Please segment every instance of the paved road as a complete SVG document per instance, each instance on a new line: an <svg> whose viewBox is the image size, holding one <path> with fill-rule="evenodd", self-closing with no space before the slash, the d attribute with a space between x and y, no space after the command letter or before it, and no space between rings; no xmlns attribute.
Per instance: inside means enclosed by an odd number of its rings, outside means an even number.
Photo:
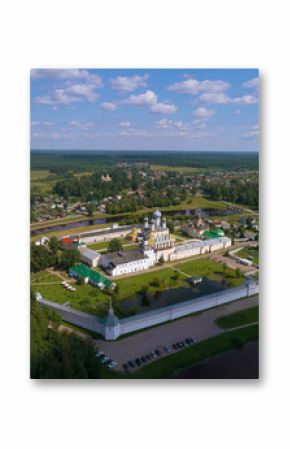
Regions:
<svg viewBox="0 0 290 449"><path fill-rule="evenodd" d="M194 337L201 341L224 332L224 330L218 327L214 322L218 317L239 311L253 306L258 305L258 295L253 297L244 299L234 302L191 316L186 317L160 326L143 331L117 341L110 341L96 340L96 345L106 353L109 357L118 362L118 369L122 369L122 364L128 361L141 356L156 349L161 349L167 345L171 345L176 342L184 339L188 337ZM167 355L162 351L165 357Z"/></svg>

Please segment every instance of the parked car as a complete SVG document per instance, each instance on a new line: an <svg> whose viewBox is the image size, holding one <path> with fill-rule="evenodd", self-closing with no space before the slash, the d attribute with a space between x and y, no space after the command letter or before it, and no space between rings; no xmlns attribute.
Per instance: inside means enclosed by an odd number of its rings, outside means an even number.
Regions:
<svg viewBox="0 0 290 449"><path fill-rule="evenodd" d="M108 368L113 368L117 366L118 363L115 361L111 361L111 362L108 366L110 367Z"/></svg>
<svg viewBox="0 0 290 449"><path fill-rule="evenodd" d="M96 357L99 357L104 356L104 352L102 351L97 351L96 353Z"/></svg>
<svg viewBox="0 0 290 449"><path fill-rule="evenodd" d="M172 351L173 350L169 347L171 346L165 346L163 349L164 351L168 353Z"/></svg>

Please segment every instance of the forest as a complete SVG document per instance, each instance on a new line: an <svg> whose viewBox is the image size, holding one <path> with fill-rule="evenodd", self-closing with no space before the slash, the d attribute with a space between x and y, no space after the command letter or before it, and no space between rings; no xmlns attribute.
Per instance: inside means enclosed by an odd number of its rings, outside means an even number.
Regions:
<svg viewBox="0 0 290 449"><path fill-rule="evenodd" d="M35 299L31 298L31 349L30 353L31 361L31 379L82 379L99 378L100 367L95 355L95 350L92 341L88 339L83 339L74 333L62 332L58 330L61 320L57 314L50 310L38 304Z"/></svg>
<svg viewBox="0 0 290 449"><path fill-rule="evenodd" d="M49 170L54 173L62 175L70 171L75 173L85 171L94 171L101 172L119 164L160 164L175 167L194 167L198 168L242 171L245 170L258 170L259 160L259 154L255 152L188 152L184 151L176 152L170 152L140 151L136 152L130 151L65 151L43 151L31 150L31 170Z"/></svg>
<svg viewBox="0 0 290 449"><path fill-rule="evenodd" d="M223 200L239 204L248 205L248 206L257 207L259 206L259 187L258 180L246 183L241 181L237 179L232 179L229 185L224 184L220 182L210 183L203 185L203 191L210 199L217 200Z"/></svg>

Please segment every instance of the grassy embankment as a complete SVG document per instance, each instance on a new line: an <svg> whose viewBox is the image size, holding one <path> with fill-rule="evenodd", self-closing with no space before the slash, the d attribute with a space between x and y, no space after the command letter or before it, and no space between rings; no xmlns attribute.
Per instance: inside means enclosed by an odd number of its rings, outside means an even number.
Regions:
<svg viewBox="0 0 290 449"><path fill-rule="evenodd" d="M259 320L259 306L255 306L248 309L237 312L234 313L229 315L223 316L217 319L215 322L218 326L224 329L229 329L256 322Z"/></svg>
<svg viewBox="0 0 290 449"><path fill-rule="evenodd" d="M255 248L251 247L244 247L235 254L238 256L238 257L252 260L254 263L258 265L259 263L259 250Z"/></svg>

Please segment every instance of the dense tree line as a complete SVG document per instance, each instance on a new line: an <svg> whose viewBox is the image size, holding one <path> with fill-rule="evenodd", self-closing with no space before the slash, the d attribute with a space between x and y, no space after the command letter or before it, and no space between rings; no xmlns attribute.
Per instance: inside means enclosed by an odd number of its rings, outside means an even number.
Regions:
<svg viewBox="0 0 290 449"><path fill-rule="evenodd" d="M53 312L43 307L33 299L31 301L31 348L30 352L31 362L31 378L36 379L76 379L99 378L99 365L95 356L95 351L92 342L81 338L75 334L71 333L59 332L57 329L60 323L60 318Z"/></svg>
<svg viewBox="0 0 290 449"><path fill-rule="evenodd" d="M207 184L205 183L202 187L204 193L212 199L217 200L223 200L235 203L256 207L258 207L259 203L259 186L258 181L254 181L245 183L235 179L233 179L229 184L217 183L212 182Z"/></svg>
<svg viewBox="0 0 290 449"><path fill-rule="evenodd" d="M106 197L112 196L113 197L119 194L123 191L131 188L138 188L138 182L136 187L136 179L129 179L128 175L125 171L115 170L110 173L112 180L113 181L107 182L102 181L100 173L95 173L89 176L83 176L79 179L74 176L69 177L56 183L53 189L53 193L55 193L66 198L71 197L75 197L84 200L88 200L93 199L100 200Z"/></svg>
<svg viewBox="0 0 290 449"><path fill-rule="evenodd" d="M49 267L53 266L62 269L67 270L68 268L76 263L80 262L80 252L76 249L65 248L60 244L54 236L50 240L48 247L41 245L37 246L34 244L31 245L30 258L31 268L31 272L36 272L41 271Z"/></svg>
<svg viewBox="0 0 290 449"><path fill-rule="evenodd" d="M109 170L114 166L121 163L136 164L141 164L143 163L161 165L167 165L175 167L193 167L209 169L216 168L223 170L258 170L259 157L257 153L216 152L177 152L163 153L152 151L137 152L135 151L110 151L109 154L101 151L59 151L55 152L51 151L32 151L31 156L31 168L34 170L48 170L62 175L71 169L74 173L84 171L96 171Z"/></svg>

